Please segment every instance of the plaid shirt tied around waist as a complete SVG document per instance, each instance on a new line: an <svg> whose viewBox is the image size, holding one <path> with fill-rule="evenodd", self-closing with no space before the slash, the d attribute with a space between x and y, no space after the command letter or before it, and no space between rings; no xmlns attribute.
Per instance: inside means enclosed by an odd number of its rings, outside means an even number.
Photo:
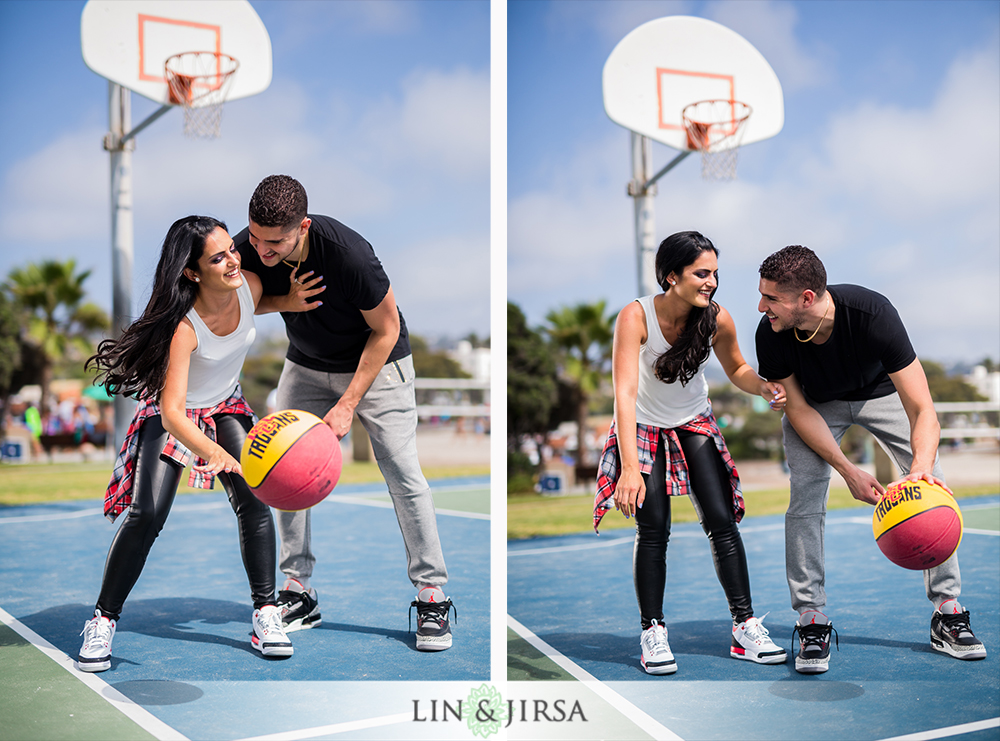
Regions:
<svg viewBox="0 0 1000 741"><path fill-rule="evenodd" d="M156 399L140 399L114 467L111 480L107 489L104 502L104 515L112 522L129 507L132 501L133 477L142 426L148 418L162 414ZM225 400L209 408L186 409L187 416L214 442L217 438L214 416L221 414L241 414L251 418L256 423L256 416L242 394L241 386L237 384L232 394ZM160 454L161 458L173 460L183 467L187 466L194 454L172 435L168 434L166 442ZM191 470L188 485L193 488L213 489L215 476L209 473ZM195 465L204 465L208 462L196 456Z"/></svg>
<svg viewBox="0 0 1000 741"><path fill-rule="evenodd" d="M676 428L663 428L640 424L636 424L636 439L641 474L649 474L661 439L667 443L666 490L669 496L687 496L690 492L690 482L687 464L676 430L685 430L710 437L716 445L729 474L733 495L733 509L738 523L746 512L738 473L713 414L709 411ZM621 469L615 425L613 421L599 463L593 520L595 532L607 511L614 508L613 498Z"/></svg>

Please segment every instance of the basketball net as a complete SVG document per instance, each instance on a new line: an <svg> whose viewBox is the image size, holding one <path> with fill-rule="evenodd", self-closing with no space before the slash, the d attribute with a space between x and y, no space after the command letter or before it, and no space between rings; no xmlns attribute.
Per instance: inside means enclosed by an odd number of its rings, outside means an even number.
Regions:
<svg viewBox="0 0 1000 741"><path fill-rule="evenodd" d="M682 114L689 149L701 151L702 157L702 178L712 180L735 180L737 170L738 152L746 123L752 111L750 106L741 102L728 100L706 100L688 105L683 109Z"/></svg>
<svg viewBox="0 0 1000 741"><path fill-rule="evenodd" d="M216 138L220 135L222 110L234 75L239 66L238 61L229 55L213 52L185 52L168 57L164 66L169 92L169 103L184 106L184 135L193 138Z"/></svg>

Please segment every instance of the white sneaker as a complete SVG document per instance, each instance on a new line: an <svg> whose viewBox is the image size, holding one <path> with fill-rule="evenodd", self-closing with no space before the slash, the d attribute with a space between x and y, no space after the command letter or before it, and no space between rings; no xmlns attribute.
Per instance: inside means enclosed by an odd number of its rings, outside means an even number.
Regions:
<svg viewBox="0 0 1000 741"><path fill-rule="evenodd" d="M763 627L761 620L756 617L752 617L733 628L730 656L734 658L750 660L762 664L776 664L786 662L786 652L771 641L767 629Z"/></svg>
<svg viewBox="0 0 1000 741"><path fill-rule="evenodd" d="M647 673L657 675L674 673L677 669L676 662L668 644L667 631L665 627L654 619L651 626L642 632L640 641L641 647L641 664Z"/></svg>
<svg viewBox="0 0 1000 741"><path fill-rule="evenodd" d="M78 656L77 665L78 669L85 672L98 672L108 670L111 665L111 658L112 642L116 628L116 622L102 615L100 610L95 610L95 617L86 622L81 633L84 637L84 641Z"/></svg>
<svg viewBox="0 0 1000 741"><path fill-rule="evenodd" d="M253 612L251 640L252 646L266 656L293 656L293 647L282 628L281 615L279 608L273 605L267 605Z"/></svg>

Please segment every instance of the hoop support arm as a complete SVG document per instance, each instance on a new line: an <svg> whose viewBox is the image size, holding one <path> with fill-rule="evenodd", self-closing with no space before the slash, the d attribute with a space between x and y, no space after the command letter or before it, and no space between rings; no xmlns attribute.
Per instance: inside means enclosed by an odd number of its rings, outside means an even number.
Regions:
<svg viewBox="0 0 1000 741"><path fill-rule="evenodd" d="M165 104L149 116L143 121L123 136L118 145L123 145L167 112L175 106L169 104Z"/></svg>
<svg viewBox="0 0 1000 741"><path fill-rule="evenodd" d="M670 162L648 180L643 187L647 188L667 173L677 165L691 153L691 151L682 151Z"/></svg>

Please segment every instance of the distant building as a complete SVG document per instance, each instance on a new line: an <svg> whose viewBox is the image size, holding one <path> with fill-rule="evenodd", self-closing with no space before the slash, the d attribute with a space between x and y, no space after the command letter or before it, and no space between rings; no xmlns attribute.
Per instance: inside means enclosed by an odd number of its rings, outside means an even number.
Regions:
<svg viewBox="0 0 1000 741"><path fill-rule="evenodd" d="M490 382L490 348L474 348L468 340L460 340L454 350L448 351L448 356L460 365L463 370L471 375L474 380L485 382Z"/></svg>
<svg viewBox="0 0 1000 741"><path fill-rule="evenodd" d="M996 403L1000 402L1000 371L987 371L986 366L978 365L973 368L971 373L965 377L966 382L975 387L979 393L988 398L991 402Z"/></svg>

